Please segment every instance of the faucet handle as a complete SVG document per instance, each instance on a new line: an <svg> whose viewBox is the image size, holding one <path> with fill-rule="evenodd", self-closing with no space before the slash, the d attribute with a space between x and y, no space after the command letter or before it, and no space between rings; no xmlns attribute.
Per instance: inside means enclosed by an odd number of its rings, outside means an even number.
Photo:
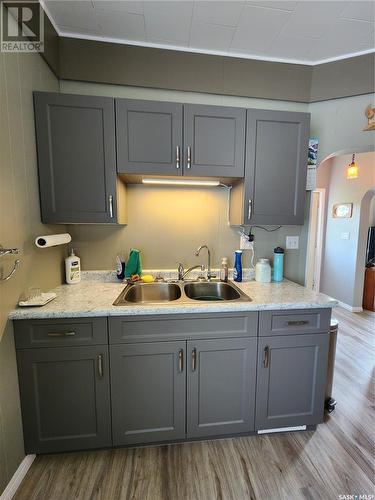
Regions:
<svg viewBox="0 0 375 500"><path fill-rule="evenodd" d="M179 261L178 268L178 280L182 280L183 278L184 272L184 268L182 263L180 262Z"/></svg>

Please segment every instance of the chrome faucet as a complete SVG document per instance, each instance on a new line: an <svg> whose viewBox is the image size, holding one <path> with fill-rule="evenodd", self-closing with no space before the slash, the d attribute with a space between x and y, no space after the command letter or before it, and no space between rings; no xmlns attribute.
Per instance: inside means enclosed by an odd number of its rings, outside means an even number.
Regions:
<svg viewBox="0 0 375 500"><path fill-rule="evenodd" d="M193 270L199 268L200 268L202 272L205 270L205 266L203 265L198 265L190 267L189 269L185 271L183 266L182 263L179 263L178 268L178 280L180 281L184 280L187 275Z"/></svg>
<svg viewBox="0 0 375 500"><path fill-rule="evenodd" d="M211 256L210 251L207 245L202 245L196 250L195 255L198 256L199 256L200 252L203 248L207 248L208 260L207 275L207 279L208 281L217 276L211 273Z"/></svg>

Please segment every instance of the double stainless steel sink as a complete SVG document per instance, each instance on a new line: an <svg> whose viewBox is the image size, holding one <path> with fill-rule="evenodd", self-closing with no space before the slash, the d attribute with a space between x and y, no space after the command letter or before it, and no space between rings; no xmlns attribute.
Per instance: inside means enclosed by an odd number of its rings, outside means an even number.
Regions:
<svg viewBox="0 0 375 500"><path fill-rule="evenodd" d="M231 301L236 302L251 301L251 299L238 288L234 284L214 280L210 281L197 281L185 282L163 283L137 283L127 285L113 304L119 306L135 304L153 304L173 302L186 303L192 303L198 301L207 301L214 302Z"/></svg>

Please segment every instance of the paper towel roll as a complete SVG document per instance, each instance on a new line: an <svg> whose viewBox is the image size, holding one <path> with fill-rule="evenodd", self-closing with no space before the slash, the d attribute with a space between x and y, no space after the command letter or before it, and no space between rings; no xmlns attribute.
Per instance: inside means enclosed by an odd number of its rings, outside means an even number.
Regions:
<svg viewBox="0 0 375 500"><path fill-rule="evenodd" d="M35 239L35 243L37 247L42 248L50 247L69 243L72 239L70 234L69 233L65 233L63 234L47 235L43 236L39 236Z"/></svg>

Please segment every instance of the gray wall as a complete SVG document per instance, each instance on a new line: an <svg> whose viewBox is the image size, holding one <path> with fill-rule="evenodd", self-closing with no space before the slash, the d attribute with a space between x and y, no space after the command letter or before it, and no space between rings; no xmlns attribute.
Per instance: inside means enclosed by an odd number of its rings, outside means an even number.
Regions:
<svg viewBox="0 0 375 500"><path fill-rule="evenodd" d="M352 307L361 307L363 287L365 238L369 222L370 192L375 189L375 153L365 153L356 155L356 161L360 167L358 179L346 180L346 168L351 159L351 155L340 155L322 164L318 169L318 187L327 189L327 210L325 248L322 265L321 291L335 298ZM353 214L351 218L338 219L332 217L332 208L335 203L353 203ZM324 169L331 169L330 176L320 176L320 172ZM341 239L342 233L350 233L350 239Z"/></svg>
<svg viewBox="0 0 375 500"><path fill-rule="evenodd" d="M36 235L63 231L64 227L43 226L40 222L40 218L32 93L34 89L54 91L58 90L58 82L41 57L35 54L10 54L0 53L0 243L5 247L18 247L22 249L21 259L22 267L10 281L0 284L0 494L8 482L24 457L24 453L19 401L18 384L12 324L7 319L8 313L15 306L22 291L29 286L36 286L46 290L53 288L61 283L61 262L63 258L64 249L60 248L44 250L38 250L32 243ZM14 257L5 257L0 264L0 273L7 274L13 266Z"/></svg>
<svg viewBox="0 0 375 500"><path fill-rule="evenodd" d="M62 37L60 41L60 71L59 75L61 79L129 85L142 87L191 91L303 102L311 102L369 93L374 89L374 53L316 66L311 66L253 60L135 46Z"/></svg>

